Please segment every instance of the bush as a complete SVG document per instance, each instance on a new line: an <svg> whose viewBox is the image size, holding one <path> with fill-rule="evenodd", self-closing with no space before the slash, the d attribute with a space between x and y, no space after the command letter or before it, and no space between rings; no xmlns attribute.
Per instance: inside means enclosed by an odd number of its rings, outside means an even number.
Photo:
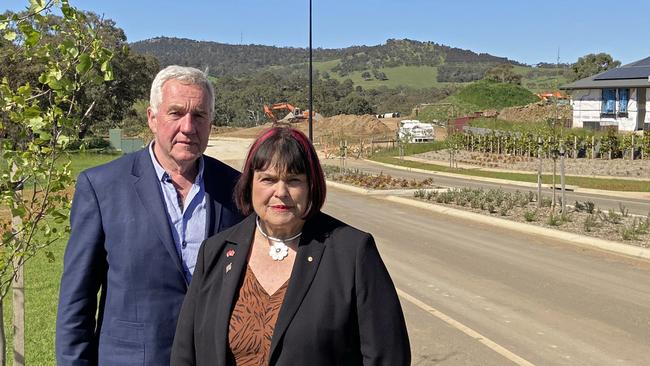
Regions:
<svg viewBox="0 0 650 366"><path fill-rule="evenodd" d="M89 138L85 138L82 140L72 140L67 144L66 149L70 151L78 150L93 149L103 149L110 148L110 142L100 137L91 137Z"/></svg>
<svg viewBox="0 0 650 366"><path fill-rule="evenodd" d="M472 84L461 90L458 94L458 98L464 102L473 104L482 109L501 109L506 107L526 105L533 102L537 101L538 97L526 89L520 86L511 84L494 82L484 80Z"/></svg>
<svg viewBox="0 0 650 366"><path fill-rule="evenodd" d="M597 216L591 214L585 218L583 225L585 231L587 232L591 232L594 228L602 226L601 225L598 221Z"/></svg>
<svg viewBox="0 0 650 366"><path fill-rule="evenodd" d="M531 211L525 211L524 214L524 218L526 222L532 222L537 220L537 211L535 210Z"/></svg>

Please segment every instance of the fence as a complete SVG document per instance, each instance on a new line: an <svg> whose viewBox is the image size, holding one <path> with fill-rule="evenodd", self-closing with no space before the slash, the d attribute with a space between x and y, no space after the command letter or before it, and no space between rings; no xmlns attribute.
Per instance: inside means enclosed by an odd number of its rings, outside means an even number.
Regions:
<svg viewBox="0 0 650 366"><path fill-rule="evenodd" d="M125 138L122 133L122 129L109 129L109 140L112 148L116 150L121 151L126 154L127 153L135 152L145 146L145 141L141 138Z"/></svg>

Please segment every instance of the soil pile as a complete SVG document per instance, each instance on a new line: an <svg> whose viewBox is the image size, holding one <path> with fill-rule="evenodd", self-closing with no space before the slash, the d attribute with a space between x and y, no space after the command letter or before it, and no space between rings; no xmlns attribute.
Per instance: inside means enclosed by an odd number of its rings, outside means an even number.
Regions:
<svg viewBox="0 0 650 366"><path fill-rule="evenodd" d="M543 122L550 119L569 120L572 118L572 110L570 105L560 105L556 107L554 104L547 104L542 102L538 102L523 106L511 107L502 109L499 113L498 118L508 121L517 122Z"/></svg>
<svg viewBox="0 0 650 366"><path fill-rule="evenodd" d="M380 119L372 115L338 115L336 116L318 119L313 120L313 132L314 140L325 139L339 139L343 138L351 141L355 140L375 138L390 138L394 137L398 128L399 118L392 118ZM272 126L271 122L255 127L222 133L220 136L252 138L258 136L260 132ZM290 125L308 134L308 121L297 122Z"/></svg>
<svg viewBox="0 0 650 366"><path fill-rule="evenodd" d="M390 137L394 136L397 129L399 119L392 118L386 119L379 119L372 115L338 115L317 121L314 125L315 136L322 137L346 137L354 139L377 137ZM307 128L307 122L300 122L299 128Z"/></svg>

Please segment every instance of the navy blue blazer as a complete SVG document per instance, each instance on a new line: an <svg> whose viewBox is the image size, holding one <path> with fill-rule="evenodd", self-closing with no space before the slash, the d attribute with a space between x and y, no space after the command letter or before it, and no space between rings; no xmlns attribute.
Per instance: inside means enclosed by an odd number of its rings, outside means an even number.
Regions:
<svg viewBox="0 0 650 366"><path fill-rule="evenodd" d="M313 366L352 365L370 365L401 366L410 364L410 347L404 318L395 288L371 236L323 213L319 213L305 224L285 296L272 336L269 365L276 366L308 365ZM171 359L171 366L224 366L232 364L232 355L228 351L228 330L230 317L247 263L247 258L255 229L255 213L239 224L210 238L203 243L199 253L193 279L180 313Z"/></svg>
<svg viewBox="0 0 650 366"><path fill-rule="evenodd" d="M183 274L182 264L175 247L159 182L147 148L85 171L78 176L71 212L71 235L65 252L56 328L56 353L58 365L168 365L177 319L188 285ZM239 175L236 170L212 158L204 156L204 180L208 205L206 232L209 236L235 224L242 218L232 199L232 192Z"/></svg>

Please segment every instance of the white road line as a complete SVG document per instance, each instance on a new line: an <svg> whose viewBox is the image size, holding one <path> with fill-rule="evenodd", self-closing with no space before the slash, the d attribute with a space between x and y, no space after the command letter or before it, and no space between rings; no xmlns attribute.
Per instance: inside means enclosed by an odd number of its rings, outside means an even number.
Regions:
<svg viewBox="0 0 650 366"><path fill-rule="evenodd" d="M523 366L535 366L534 364L517 355L488 338L452 318L412 296L400 289L396 289L399 296L420 308L466 334L496 352L518 365Z"/></svg>

